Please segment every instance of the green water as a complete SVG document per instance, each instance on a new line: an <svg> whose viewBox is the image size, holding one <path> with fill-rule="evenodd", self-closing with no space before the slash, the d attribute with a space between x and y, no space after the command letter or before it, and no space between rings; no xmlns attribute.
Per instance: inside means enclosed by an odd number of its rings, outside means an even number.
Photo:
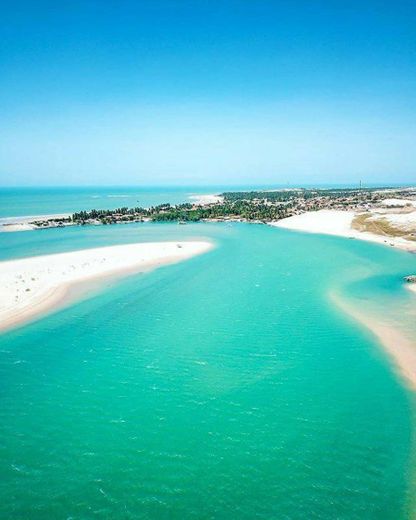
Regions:
<svg viewBox="0 0 416 520"><path fill-rule="evenodd" d="M331 304L328 293L335 288L356 302L377 306L381 296L386 314L392 301L408 310L414 296L404 291L400 277L416 270L415 256L377 246L338 238L299 234L257 225L198 224L185 226L148 224L111 227L58 229L0 236L1 258L8 258L120 243L183 238L209 238L218 245L211 253L143 275L137 275L107 286L84 301L0 337L0 517L24 519L72 518L227 519L403 519L411 514L413 438L413 400L372 336Z"/></svg>

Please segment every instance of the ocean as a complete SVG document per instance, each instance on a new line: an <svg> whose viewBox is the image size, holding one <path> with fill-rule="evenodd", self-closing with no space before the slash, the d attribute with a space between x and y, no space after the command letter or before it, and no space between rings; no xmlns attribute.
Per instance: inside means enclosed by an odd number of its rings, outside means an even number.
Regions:
<svg viewBox="0 0 416 520"><path fill-rule="evenodd" d="M277 189L288 188L290 185L260 186L240 186L220 185L218 186L150 187L127 186L103 187L88 186L84 187L30 187L26 188L12 187L8 188L0 187L0 222L11 217L21 217L68 213L84 210L99 209L113 209L124 206L131 207L148 207L168 202L172 204L177 204L192 201L191 197L203 194L217 194L225 191L263 189ZM321 188L339 187L339 185L320 185ZM344 187L358 187L352 184Z"/></svg>
<svg viewBox="0 0 416 520"><path fill-rule="evenodd" d="M155 187L148 188L144 187L56 187L43 188L0 188L0 218L33 216L68 213L84 210L99 209L113 209L124 206L131 207L148 207L167 202L175 204L191 201L190 197L200 194L211 193L214 188L182 187L161 188Z"/></svg>
<svg viewBox="0 0 416 520"><path fill-rule="evenodd" d="M184 225L147 223L96 227L78 227L0 234L0 259L6 259L123 243L201 238L213 241L217 247L207 254L148 273L106 283L82 301L0 336L0 517L34 519L54 518L191 519L409 519L414 505L414 397L372 334L338 309L329 296L335 290L353 304L398 321L412 331L410 309L415 297L403 288L402 277L416 270L415 256L374 244L328 236L310 235L254 224L201 223ZM44 205L46 213L64 212L63 207ZM42 212L39 201L26 214Z"/></svg>

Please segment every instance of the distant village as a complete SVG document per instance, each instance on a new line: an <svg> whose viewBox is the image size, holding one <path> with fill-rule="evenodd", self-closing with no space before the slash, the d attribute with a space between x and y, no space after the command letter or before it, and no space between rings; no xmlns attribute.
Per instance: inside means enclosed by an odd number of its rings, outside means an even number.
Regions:
<svg viewBox="0 0 416 520"><path fill-rule="evenodd" d="M176 222L180 224L203 221L229 221L267 223L310 211L315 211L323 209L366 211L383 206L387 201L390 208L394 208L397 199L403 207L403 200L409 200L409 207L416 199L416 187L402 188L379 188L333 189L297 189L225 192L215 196L201 196L200 200L174 205L168 203L146 208L141 207L93 210L77 212L68 217L59 217L35 220L29 224L38 229L76 225L107 225L137 222Z"/></svg>

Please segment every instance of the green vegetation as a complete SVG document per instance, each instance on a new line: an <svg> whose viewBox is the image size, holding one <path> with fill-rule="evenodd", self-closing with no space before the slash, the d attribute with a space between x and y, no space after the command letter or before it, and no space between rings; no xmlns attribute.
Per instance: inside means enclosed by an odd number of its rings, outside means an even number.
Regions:
<svg viewBox="0 0 416 520"><path fill-rule="evenodd" d="M196 203L188 203L173 205L166 203L148 208L138 207L131 208L123 207L112 210L99 210L81 211L73 214L71 219L53 219L41 222L33 222L39 227L54 227L74 224L78 225L91 224L108 224L149 221L158 222L195 222L207 220L227 220L255 222L270 222L308 211L324 209L346 209L358 211L366 211L386 198L394 196L404 198L415 197L415 189L406 188L365 188L361 189L333 188L329 189L295 189L226 192L221 195L222 200L203 205ZM386 229L387 223L377 224L378 233L394 234L394 230ZM375 225L363 219L358 219L354 225L373 228Z"/></svg>
<svg viewBox="0 0 416 520"><path fill-rule="evenodd" d="M308 200L316 198L337 199L347 199L352 197L362 199L381 200L382 196L379 192L388 188L367 188L363 189L353 188L337 188L333 189L295 189L266 191L226 192L221 195L228 201L249 200L262 200L274 203L292 203L301 199Z"/></svg>
<svg viewBox="0 0 416 520"><path fill-rule="evenodd" d="M235 202L227 201L220 203L216 203L204 206L194 205L187 203L174 206L166 204L148 208L130 208L125 207L112 210L99 210L83 211L73 214L72 219L73 223L83 224L88 222L95 221L105 224L149 220L157 222L167 222L171 221L186 222L194 222L211 219L238 219L250 221L257 221L264 222L284 218L287 214L285 208L265 203L256 203L244 200L240 200Z"/></svg>

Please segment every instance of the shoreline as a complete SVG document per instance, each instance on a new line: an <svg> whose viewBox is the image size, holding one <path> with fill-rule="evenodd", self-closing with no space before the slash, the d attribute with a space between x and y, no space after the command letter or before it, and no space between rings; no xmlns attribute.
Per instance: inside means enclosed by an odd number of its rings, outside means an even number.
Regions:
<svg viewBox="0 0 416 520"><path fill-rule="evenodd" d="M410 291L416 293L416 284L414 283L406 283L406 288Z"/></svg>
<svg viewBox="0 0 416 520"><path fill-rule="evenodd" d="M364 315L334 292L330 292L329 298L334 304L348 316L366 328L377 340L392 363L393 367L407 386L413 391L416 391L416 342L411 340L393 326L384 324L372 316Z"/></svg>
<svg viewBox="0 0 416 520"><path fill-rule="evenodd" d="M410 241L400 237L394 237L387 235L380 235L365 231L360 231L352 228L351 226L354 219L358 214L354 211L330 210L325 210L312 211L282 219L276 222L270 222L269 225L290 230L318 234L323 234L343 237L345 238L362 240L380 244L386 246L393 247L410 252L416 252L416 241Z"/></svg>
<svg viewBox="0 0 416 520"><path fill-rule="evenodd" d="M148 272L159 267L185 260L208 251L213 247L213 243L202 241L184 241L180 242L154 242L112 246L4 261L0 262L0 332L5 331L19 326L75 301L86 294L102 281L126 276L139 272Z"/></svg>
<svg viewBox="0 0 416 520"><path fill-rule="evenodd" d="M46 222L51 219L57 219L68 218L72 215L69 213L63 213L61 214L55 214L39 215L27 216L5 217L0 217L0 232L10 232L29 231L33 230L38 229L32 222Z"/></svg>
<svg viewBox="0 0 416 520"><path fill-rule="evenodd" d="M332 235L352 239L362 240L385 246L392 247L411 253L416 253L416 243L400 237L390 237L353 229L351 225L357 213L353 211L329 210L312 211L287 218L270 224L272 226L305 233ZM364 314L348 303L340 296L331 291L329 296L339 309L370 331L392 362L394 367L406 384L412 391L416 391L416 341L407 337L393 325L386 325L373 316ZM416 284L403 282L404 287L416 295Z"/></svg>

